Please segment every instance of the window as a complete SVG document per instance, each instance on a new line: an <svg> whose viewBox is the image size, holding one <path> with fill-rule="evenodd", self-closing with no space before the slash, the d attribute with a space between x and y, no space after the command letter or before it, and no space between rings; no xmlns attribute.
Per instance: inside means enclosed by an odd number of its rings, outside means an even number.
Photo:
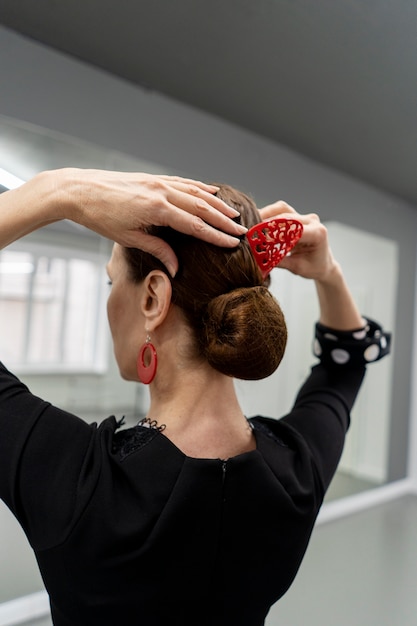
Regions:
<svg viewBox="0 0 417 626"><path fill-rule="evenodd" d="M103 372L106 364L107 325L105 311L105 278L103 254L74 249L19 242L0 253L0 359L8 366L22 372Z"/></svg>

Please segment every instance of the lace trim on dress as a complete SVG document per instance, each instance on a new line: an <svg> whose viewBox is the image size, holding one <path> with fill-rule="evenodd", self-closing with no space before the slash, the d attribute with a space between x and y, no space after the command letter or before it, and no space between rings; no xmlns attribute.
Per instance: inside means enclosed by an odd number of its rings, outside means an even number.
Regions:
<svg viewBox="0 0 417 626"><path fill-rule="evenodd" d="M131 455L150 443L156 436L158 436L163 428L159 427L145 418L140 421L136 427L124 430L114 435L112 449L113 454L118 455L121 462ZM119 422L118 426L120 426L122 422Z"/></svg>
<svg viewBox="0 0 417 626"><path fill-rule="evenodd" d="M265 435L281 446L287 448L289 447L287 443L273 431L269 425L259 420L255 417L250 420L250 425L252 429L262 432ZM278 420L275 421L278 423Z"/></svg>

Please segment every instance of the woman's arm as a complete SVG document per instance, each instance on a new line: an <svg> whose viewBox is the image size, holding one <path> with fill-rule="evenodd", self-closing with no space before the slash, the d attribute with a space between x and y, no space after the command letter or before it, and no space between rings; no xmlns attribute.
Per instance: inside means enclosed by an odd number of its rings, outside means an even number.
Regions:
<svg viewBox="0 0 417 626"><path fill-rule="evenodd" d="M232 247L239 243L238 237L247 230L232 220L239 214L215 196L216 187L185 178L155 175L66 168L39 174L19 188L0 194L0 248L45 225L64 219L69 219L125 246L140 248L158 257L174 275L179 265L172 249L160 239L146 234L146 228L152 225L168 226L219 246Z"/></svg>
<svg viewBox="0 0 417 626"><path fill-rule="evenodd" d="M261 210L262 219L277 217L295 218L303 223L303 235L289 256L285 257L278 266L301 276L315 281L320 307L320 323L316 327L314 354L321 362L314 366L297 395L295 403L290 413L277 423L278 432L283 425L292 427L289 435L295 431L300 436L299 445L300 454L305 453L307 458L313 460L316 471L315 475L319 477L317 494L320 502L334 474L342 452L346 431L349 425L350 414L364 377L367 363L380 358L389 352L390 337L376 323L362 318L344 278L342 271L329 246L327 230L316 214L300 215L284 202L278 202Z"/></svg>
<svg viewBox="0 0 417 626"><path fill-rule="evenodd" d="M280 262L279 267L287 269L293 273L314 280L318 296L320 311L320 324L341 331L358 329L364 326L365 322L361 316L338 263L334 258L328 242L327 230L316 214L300 215L294 209L284 202L280 201L266 207L260 211L263 220L275 217L284 217L295 218L302 222L304 228L302 237L291 253Z"/></svg>

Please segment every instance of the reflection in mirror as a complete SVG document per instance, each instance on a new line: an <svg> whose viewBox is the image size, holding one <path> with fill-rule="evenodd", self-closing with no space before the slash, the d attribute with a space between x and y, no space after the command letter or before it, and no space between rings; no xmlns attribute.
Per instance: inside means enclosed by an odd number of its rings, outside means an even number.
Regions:
<svg viewBox="0 0 417 626"><path fill-rule="evenodd" d="M1 359L26 382L33 392L61 407L82 416L88 421L100 421L112 413L129 416L140 415L144 401L140 387L124 381L119 376L109 341L105 305L107 290L104 266L110 255L111 243L69 222L61 222L47 227L10 246L0 256L0 314L2 327L10 329L0 340ZM21 122L0 115L0 167L25 181L40 171L70 166L164 173L161 167ZM47 600L43 593L43 585L34 556L21 529L4 504L0 500L0 621L8 619L10 602L23 596L30 597L31 617L47 613ZM86 298L75 300L71 294L81 265ZM84 334L83 354L79 354L71 348L73 332L81 327ZM60 314L64 300L71 303L72 315L64 320ZM22 344L13 344L13 334L22 338ZM45 315L52 317L45 325ZM53 333L58 342L50 341ZM65 360L59 357L65 353Z"/></svg>
<svg viewBox="0 0 417 626"><path fill-rule="evenodd" d="M15 368L34 393L91 421L98 421L112 413L129 416L132 423L146 412L147 396L142 387L121 381L110 349L104 349L108 344L108 334L102 329L105 316L101 272L92 270L91 276L96 292L92 307L100 303L103 315L99 318L100 335L94 339L102 343L102 348L97 361L81 365L71 352L69 369L51 374L51 366L65 348L66 337L63 324L56 320L55 331L61 342L60 352L48 356L52 361L48 364L39 360L40 351L34 337L32 343L22 347L22 356ZM251 415L259 413L279 417L289 410L297 391L314 359L311 353L313 327L318 315L313 284L278 269L273 272L272 290L281 304L288 321L289 337L287 352L278 371L268 379L254 383L237 382L238 393L246 414ZM392 359L385 359L371 367L353 414L352 424L342 462L327 497L334 499L382 484L386 481L389 437ZM74 258L95 263L103 262L110 252L110 243L87 231L83 232L68 223L59 223L35 233L7 251L26 256L19 261L37 266L38 277L32 272L32 292L28 275L21 275L19 286L0 274L0 316L10 315L10 298L12 290L20 289L32 298L30 306L26 297L25 311L20 297L20 321L30 338L31 311L47 306L60 317L60 300L53 286L51 259L56 259L55 271L63 271L70 275L68 260ZM2 137L0 152L0 167L25 180L42 170L70 166L143 171L163 173L162 167L9 119L0 117L0 133ZM364 314L378 319L388 329L395 327L394 311L398 265L396 243L337 223L328 223L334 253L344 268L348 280ZM6 508L0 502L0 561L14 566L3 566L0 571L0 603L41 590L43 586L32 554L19 527ZM68 277L68 290L58 295L72 300L71 281ZM4 344L3 351L11 350L10 344ZM4 257L0 262L6 263L11 260ZM4 318L1 323L2 328L8 323Z"/></svg>
<svg viewBox="0 0 417 626"><path fill-rule="evenodd" d="M57 247L46 243L42 245L23 241L15 244L0 252L0 326L10 331L0 337L1 358L13 372L45 374L93 372L102 373L107 369L105 318L104 314L106 295L104 271L106 256L102 253L71 248Z"/></svg>
<svg viewBox="0 0 417 626"><path fill-rule="evenodd" d="M369 366L366 376L366 382L362 388L352 414L352 421L344 452L334 484L328 495L328 499L353 492L365 490L385 483L388 477L389 437L391 422L391 409L393 366L393 357L374 364L375 368ZM373 318L382 320L385 328L395 329L395 315L397 299L398 269L398 244L391 240L331 222L328 226L334 251L344 267L347 280L363 314Z"/></svg>
<svg viewBox="0 0 417 626"><path fill-rule="evenodd" d="M384 359L367 369L366 379L352 412L352 420L341 462L326 497L327 501L343 497L382 485L387 481L389 441L390 413L392 389L392 358ZM273 416L282 416L290 409L295 396L307 373L309 365L313 365L312 346L313 328L318 316L314 284L277 268L273 273L271 289L283 308L287 321L289 336L285 357L277 371L268 379L254 383L237 382L241 401L248 416L257 413ZM335 258L341 263L348 283L363 315L380 320L385 328L394 328L398 264L398 254L396 242L337 223L326 223Z"/></svg>

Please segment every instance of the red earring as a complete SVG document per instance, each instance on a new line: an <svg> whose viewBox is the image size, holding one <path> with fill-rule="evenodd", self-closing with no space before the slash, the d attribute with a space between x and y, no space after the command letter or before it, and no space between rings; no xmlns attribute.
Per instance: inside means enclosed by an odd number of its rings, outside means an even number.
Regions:
<svg viewBox="0 0 417 626"><path fill-rule="evenodd" d="M153 380L156 374L157 366L157 355L156 350L152 343L148 334L145 342L142 346L139 352L137 362L137 372L140 381L145 384L150 384Z"/></svg>

